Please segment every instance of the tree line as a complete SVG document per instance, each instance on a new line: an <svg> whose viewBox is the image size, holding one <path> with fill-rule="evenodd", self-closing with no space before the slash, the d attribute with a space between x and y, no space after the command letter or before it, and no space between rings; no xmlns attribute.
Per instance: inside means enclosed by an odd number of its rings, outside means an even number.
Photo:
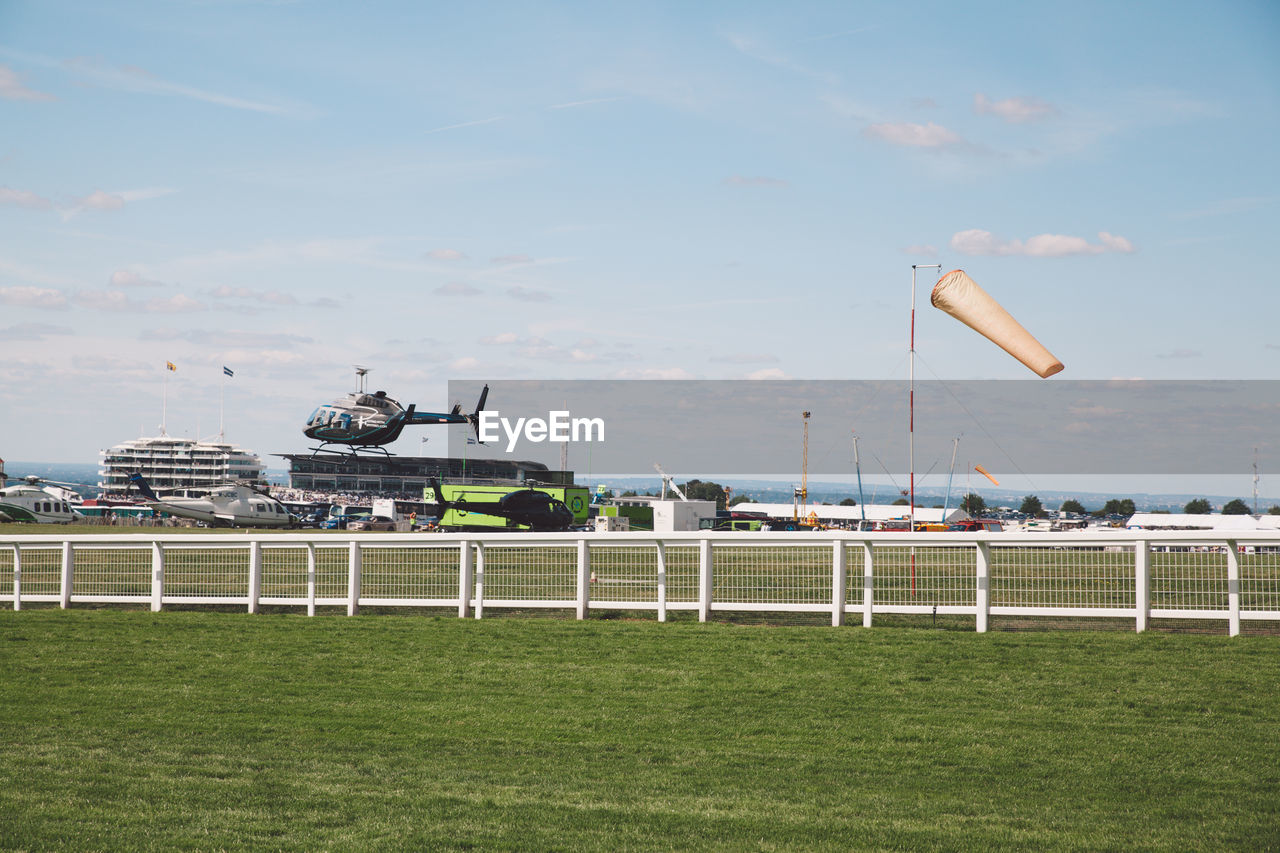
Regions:
<svg viewBox="0 0 1280 853"><path fill-rule="evenodd" d="M743 495L730 497L731 491L718 483L693 479L680 485L681 491L691 500L714 500L719 511L744 503L755 503L753 499ZM1059 507L1059 512L1102 517L1111 515L1132 516L1136 511L1135 502L1131 498L1108 499L1102 507L1090 511L1077 499L1066 499ZM969 492L960 500L959 507L971 516L980 516L990 509L983 496ZM1039 496L1025 495L1018 511L1032 517L1043 518L1049 515ZM1251 515L1250 506L1242 499L1233 499L1222 506L1221 515ZM1212 512L1212 506L1208 499L1196 498L1185 505L1183 512L1190 514L1207 514ZM857 506L857 501L850 496L839 501L840 506ZM1280 505L1274 505L1267 512L1272 515L1280 515ZM904 497L894 501L896 505L908 506L908 502ZM622 493L622 497L638 496L637 492L630 490Z"/></svg>

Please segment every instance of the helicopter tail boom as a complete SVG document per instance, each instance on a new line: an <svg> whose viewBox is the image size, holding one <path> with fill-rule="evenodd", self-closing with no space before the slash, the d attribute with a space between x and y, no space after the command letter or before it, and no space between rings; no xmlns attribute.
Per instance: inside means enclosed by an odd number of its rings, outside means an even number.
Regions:
<svg viewBox="0 0 1280 853"><path fill-rule="evenodd" d="M158 502L160 500L140 472L133 472L129 477L129 481L139 489L143 496L152 501Z"/></svg>

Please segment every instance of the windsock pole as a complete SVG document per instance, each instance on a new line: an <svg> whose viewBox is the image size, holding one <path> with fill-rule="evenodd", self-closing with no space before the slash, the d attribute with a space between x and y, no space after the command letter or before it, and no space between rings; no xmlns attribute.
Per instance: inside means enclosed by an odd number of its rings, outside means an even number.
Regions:
<svg viewBox="0 0 1280 853"><path fill-rule="evenodd" d="M911 531L915 530L914 469L914 380L915 348L914 344L915 330L916 300L916 269L940 268L941 264L930 264L928 265L912 265L911 309L910 318L909 359L909 449L910 511Z"/></svg>
<svg viewBox="0 0 1280 853"><path fill-rule="evenodd" d="M909 499L910 507L910 532L915 533L914 464L914 378L915 348L914 343L916 304L916 271L920 268L941 268L941 264L930 264L928 265L912 265L911 307L909 349L909 467L910 489ZM912 547L911 556L911 592L915 596L915 553Z"/></svg>

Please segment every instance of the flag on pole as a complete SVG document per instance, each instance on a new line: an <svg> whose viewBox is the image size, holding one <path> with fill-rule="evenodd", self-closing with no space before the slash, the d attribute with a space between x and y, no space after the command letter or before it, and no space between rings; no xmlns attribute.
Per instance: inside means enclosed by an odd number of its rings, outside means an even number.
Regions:
<svg viewBox="0 0 1280 853"><path fill-rule="evenodd" d="M166 364L168 371L176 371L176 367L174 363L167 361Z"/></svg>
<svg viewBox="0 0 1280 853"><path fill-rule="evenodd" d="M234 377L234 372L229 367L223 366L222 370L225 375L229 377Z"/></svg>

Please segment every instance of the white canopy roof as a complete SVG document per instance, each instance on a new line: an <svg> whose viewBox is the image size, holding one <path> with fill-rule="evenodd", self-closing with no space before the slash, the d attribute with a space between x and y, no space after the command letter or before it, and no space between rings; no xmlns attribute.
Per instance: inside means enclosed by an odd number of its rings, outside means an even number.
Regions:
<svg viewBox="0 0 1280 853"><path fill-rule="evenodd" d="M1174 529L1230 531L1280 530L1280 516L1223 515L1217 514L1155 513L1139 512L1130 517L1126 526L1132 529Z"/></svg>

